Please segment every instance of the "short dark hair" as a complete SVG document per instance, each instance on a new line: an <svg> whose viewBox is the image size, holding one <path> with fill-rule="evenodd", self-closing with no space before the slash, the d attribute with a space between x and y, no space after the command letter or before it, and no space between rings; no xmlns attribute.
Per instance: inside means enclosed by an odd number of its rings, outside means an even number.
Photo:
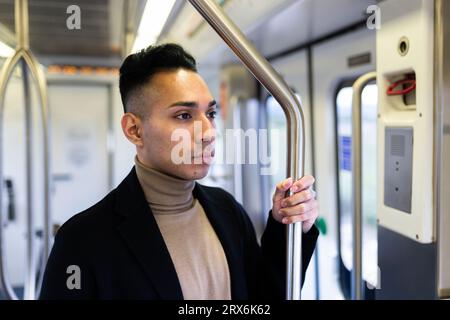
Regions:
<svg viewBox="0 0 450 320"><path fill-rule="evenodd" d="M134 54L129 55L124 61L120 69L120 79L119 83L120 91L124 112L132 112L139 116L144 116L146 110L139 110L140 108L135 106L131 108L127 107L132 96L141 94L140 89L151 80L152 76L158 72L180 69L186 69L197 73L197 68L195 59L179 45L172 43L159 45L152 45Z"/></svg>

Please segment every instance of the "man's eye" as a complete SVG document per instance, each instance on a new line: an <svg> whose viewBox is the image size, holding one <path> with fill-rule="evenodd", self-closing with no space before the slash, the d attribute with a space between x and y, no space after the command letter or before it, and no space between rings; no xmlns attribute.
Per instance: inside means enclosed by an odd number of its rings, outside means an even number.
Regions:
<svg viewBox="0 0 450 320"><path fill-rule="evenodd" d="M217 115L217 111L212 111L208 113L208 116L213 119L215 119Z"/></svg>
<svg viewBox="0 0 450 320"><path fill-rule="evenodd" d="M181 113L183 114L179 114L179 115L175 117L178 119L183 120L187 120L191 118L191 115L188 113Z"/></svg>

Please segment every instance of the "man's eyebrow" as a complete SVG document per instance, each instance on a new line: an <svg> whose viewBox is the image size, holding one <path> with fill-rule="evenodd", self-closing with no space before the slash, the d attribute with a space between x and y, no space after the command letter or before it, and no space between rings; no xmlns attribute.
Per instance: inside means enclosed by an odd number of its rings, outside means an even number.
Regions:
<svg viewBox="0 0 450 320"><path fill-rule="evenodd" d="M189 107L196 108L198 107L198 103L191 101L178 101L174 103L173 102L170 106L169 104L169 108L172 107L177 107L175 106L182 107ZM208 103L208 108L213 106L217 104L218 103L214 100L213 100Z"/></svg>
<svg viewBox="0 0 450 320"><path fill-rule="evenodd" d="M198 106L199 105L195 102L191 101L178 101L174 103L173 102L170 106L169 104L169 108L171 107L180 106L197 108Z"/></svg>

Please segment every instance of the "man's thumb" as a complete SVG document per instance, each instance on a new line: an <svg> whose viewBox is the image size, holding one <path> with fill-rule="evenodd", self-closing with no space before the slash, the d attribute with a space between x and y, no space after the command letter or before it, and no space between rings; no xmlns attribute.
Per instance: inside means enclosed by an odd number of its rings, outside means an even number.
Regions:
<svg viewBox="0 0 450 320"><path fill-rule="evenodd" d="M280 200L284 198L285 198L286 191L290 188L293 182L293 181L292 177L290 177L282 181L278 184L277 184L275 193L274 198L273 200L276 201Z"/></svg>

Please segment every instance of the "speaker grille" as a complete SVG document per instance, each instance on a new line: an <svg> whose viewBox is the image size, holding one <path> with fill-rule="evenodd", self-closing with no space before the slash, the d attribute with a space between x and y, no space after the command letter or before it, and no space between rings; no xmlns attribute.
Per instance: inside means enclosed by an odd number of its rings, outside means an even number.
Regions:
<svg viewBox="0 0 450 320"><path fill-rule="evenodd" d="M396 156L404 157L405 151L405 137L402 135L392 135L391 138L391 155Z"/></svg>

